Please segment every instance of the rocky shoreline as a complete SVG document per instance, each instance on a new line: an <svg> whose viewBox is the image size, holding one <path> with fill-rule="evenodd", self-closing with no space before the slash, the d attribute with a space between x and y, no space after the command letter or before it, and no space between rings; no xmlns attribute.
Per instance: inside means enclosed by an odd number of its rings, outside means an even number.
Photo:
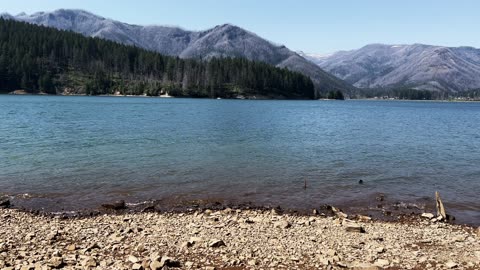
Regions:
<svg viewBox="0 0 480 270"><path fill-rule="evenodd" d="M0 269L141 269L344 269L480 269L480 232L478 228L442 223L432 215L425 215L396 222L375 221L365 216L350 216L333 208L334 216L325 216L316 211L310 215L282 214L274 209L255 210L226 208L222 210L198 209L181 213L154 212L111 214L103 214L90 217L63 218L59 216L37 215L14 209L0 209Z"/></svg>

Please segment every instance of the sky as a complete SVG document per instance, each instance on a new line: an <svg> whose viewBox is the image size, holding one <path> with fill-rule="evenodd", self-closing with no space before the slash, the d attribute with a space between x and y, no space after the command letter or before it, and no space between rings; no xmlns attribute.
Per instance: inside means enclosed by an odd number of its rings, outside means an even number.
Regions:
<svg viewBox="0 0 480 270"><path fill-rule="evenodd" d="M409 44L418 43L448 46L469 46L480 48L480 1L476 0L353 0L190 0L37 0L0 0L0 12L7 12L14 15L24 11L29 14L40 11L51 11L61 8L74 8L86 10L101 16L132 24L151 25L171 25L190 30L203 30L225 23L230 23L246 29L277 44L282 44L293 50L322 54L343 50L356 49L371 43L396 44Z"/></svg>

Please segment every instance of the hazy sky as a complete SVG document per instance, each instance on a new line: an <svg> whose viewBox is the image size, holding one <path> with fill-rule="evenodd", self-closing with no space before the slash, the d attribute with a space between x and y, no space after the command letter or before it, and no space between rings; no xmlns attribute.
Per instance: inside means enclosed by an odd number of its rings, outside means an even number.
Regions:
<svg viewBox="0 0 480 270"><path fill-rule="evenodd" d="M420 43L451 46L471 46L480 48L480 0L330 0L295 0L189 0L138 0L134 1L122 0L0 0L0 11L15 14L22 12L31 13L39 11L50 11L61 8L77 8L86 10L105 17L133 24L150 24L173 25L192 30L202 30L224 23L230 23L240 26L276 43L283 44L291 49L314 53L323 53L358 48L370 43L403 44Z"/></svg>

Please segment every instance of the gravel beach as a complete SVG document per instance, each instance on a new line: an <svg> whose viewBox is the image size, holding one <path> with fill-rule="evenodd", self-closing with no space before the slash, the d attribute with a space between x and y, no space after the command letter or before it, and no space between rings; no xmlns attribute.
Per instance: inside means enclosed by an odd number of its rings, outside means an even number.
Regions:
<svg viewBox="0 0 480 270"><path fill-rule="evenodd" d="M207 210L185 213L156 213L114 214L65 219L32 214L12 209L0 209L0 269L7 269L155 269L356 269L480 269L480 230L476 228L437 222L427 215L405 222L393 222L373 221L366 217L352 217L342 214L332 217L314 216L280 215L273 211L224 209L217 211Z"/></svg>

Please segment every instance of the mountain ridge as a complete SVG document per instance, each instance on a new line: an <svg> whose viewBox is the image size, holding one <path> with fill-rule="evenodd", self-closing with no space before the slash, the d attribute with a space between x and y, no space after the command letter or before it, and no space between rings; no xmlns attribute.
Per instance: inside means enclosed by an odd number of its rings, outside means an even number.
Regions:
<svg viewBox="0 0 480 270"><path fill-rule="evenodd" d="M177 27L150 25L145 26L129 24L105 18L84 10L61 9L51 12L38 12L30 15L22 14L15 16L2 14L2 16L21 21L80 33L86 36L103 38L125 44L132 45L164 54L183 58L210 59L214 57L243 57L251 60L258 61L300 72L310 77L315 85L317 96L333 90L340 90L348 94L356 91L355 87L332 75L320 68L283 45L279 45L264 39L254 33L237 26L230 24L219 25L203 31L190 31Z"/></svg>
<svg viewBox="0 0 480 270"><path fill-rule="evenodd" d="M480 49L467 46L453 47L430 45L417 43L411 44L392 45L375 43L367 45L359 49L346 51L340 51L329 55L319 56L302 53L304 57L338 77L360 88L382 88L407 87L416 89L456 93L480 88Z"/></svg>

